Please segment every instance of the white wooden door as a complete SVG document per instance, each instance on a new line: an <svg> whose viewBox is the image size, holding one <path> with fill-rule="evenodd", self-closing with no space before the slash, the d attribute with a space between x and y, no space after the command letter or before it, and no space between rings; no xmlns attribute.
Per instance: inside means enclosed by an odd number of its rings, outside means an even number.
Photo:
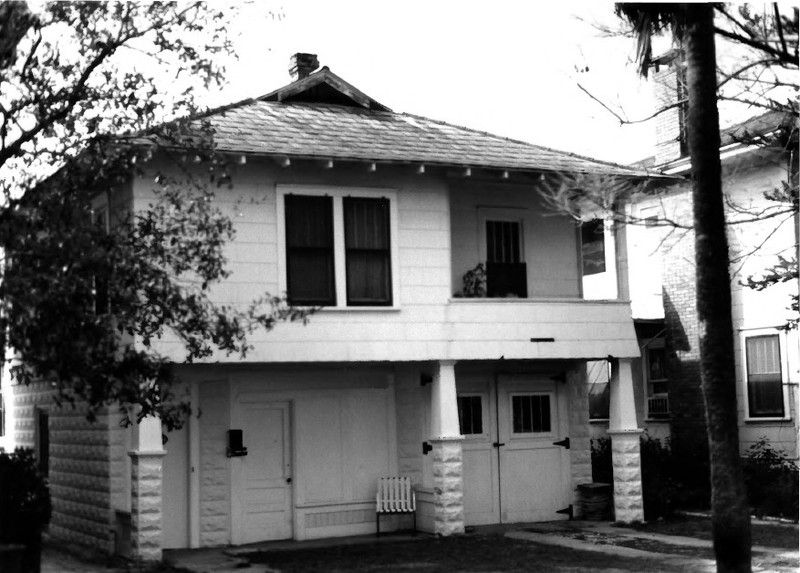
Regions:
<svg viewBox="0 0 800 573"><path fill-rule="evenodd" d="M290 408L288 402L254 402L240 404L238 422L241 426L247 455L236 459L242 466L238 469L241 497L238 501L239 519L234 528L234 544L243 544L269 540L288 539L292 537L292 473L290 443Z"/></svg>
<svg viewBox="0 0 800 573"><path fill-rule="evenodd" d="M501 504L501 520L505 523L566 519L568 515L555 513L569 506L570 481L569 476L569 452L562 446L553 444L565 437L564 417L559 399L559 390L557 383L546 377L501 380L498 388L499 412L499 460Z"/></svg>
<svg viewBox="0 0 800 573"><path fill-rule="evenodd" d="M493 385L485 383L471 384L459 389L458 395L461 429L464 439L462 443L463 457L463 480L465 520L468 525L481 525L498 523L500 518L498 460L497 451L493 445L494 425L492 413L495 407Z"/></svg>
<svg viewBox="0 0 800 573"><path fill-rule="evenodd" d="M463 377L458 386L459 411L463 441L464 506L466 525L474 525L567 519L566 515L555 513L569 505L570 493L569 451L553 443L566 437L566 404L555 382L546 376L516 375L500 375L496 379L490 374L481 380L469 376ZM475 415L479 407L482 414Z"/></svg>

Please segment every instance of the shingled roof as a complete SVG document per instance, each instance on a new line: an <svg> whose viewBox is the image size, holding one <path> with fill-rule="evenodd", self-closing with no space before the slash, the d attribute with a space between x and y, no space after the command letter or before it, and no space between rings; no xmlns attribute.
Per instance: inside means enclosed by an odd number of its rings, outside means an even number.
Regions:
<svg viewBox="0 0 800 573"><path fill-rule="evenodd" d="M260 98L248 100L209 113L204 119L210 122L215 132L215 144L218 150L224 152L284 157L335 159L390 163L404 163L544 172L579 172L622 175L638 177L654 175L644 171L581 156L409 114L393 112L346 82L325 67L318 72Z"/></svg>

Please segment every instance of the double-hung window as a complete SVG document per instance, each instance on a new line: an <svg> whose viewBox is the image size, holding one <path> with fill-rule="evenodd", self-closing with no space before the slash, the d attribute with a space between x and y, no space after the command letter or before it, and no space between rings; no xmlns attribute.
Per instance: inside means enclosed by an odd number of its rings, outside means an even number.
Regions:
<svg viewBox="0 0 800 573"><path fill-rule="evenodd" d="M332 198L328 196L312 196L286 195L284 204L286 221L286 255L287 293L291 303L297 305L335 305L336 299L334 264L334 256Z"/></svg>
<svg viewBox="0 0 800 573"><path fill-rule="evenodd" d="M393 305L395 248L393 236L393 195L388 192L309 187L290 187L279 193L279 203L283 208L283 214L280 218L284 228L283 236L285 240L283 287L292 305L335 307L377 307Z"/></svg>
<svg viewBox="0 0 800 573"><path fill-rule="evenodd" d="M343 197L347 294L347 305L352 306L376 306L391 305L391 265L389 217L389 201L384 198L361 198Z"/></svg>
<svg viewBox="0 0 800 573"><path fill-rule="evenodd" d="M745 355L745 369L747 389L748 412L750 418L784 418L785 412L782 360L781 354L780 335L777 333L748 336L744 337Z"/></svg>
<svg viewBox="0 0 800 573"><path fill-rule="evenodd" d="M503 297L512 296L522 298L527 298L527 268L523 258L522 245L522 226L520 220L486 220L486 227L485 231L487 254L486 270L487 274L487 297Z"/></svg>

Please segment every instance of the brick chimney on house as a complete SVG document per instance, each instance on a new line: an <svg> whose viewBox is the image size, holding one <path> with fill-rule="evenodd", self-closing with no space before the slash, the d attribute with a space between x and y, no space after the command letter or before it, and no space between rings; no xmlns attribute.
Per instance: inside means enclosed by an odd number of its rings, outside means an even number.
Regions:
<svg viewBox="0 0 800 573"><path fill-rule="evenodd" d="M688 108L685 67L682 52L676 48L654 59L653 90L655 112L666 109L655 117L656 138L655 163L659 165L684 157L688 155L688 147L686 141L685 125Z"/></svg>
<svg viewBox="0 0 800 573"><path fill-rule="evenodd" d="M307 77L319 67L319 62L316 54L302 53L295 53L290 59L290 63L289 72L293 80L299 80Z"/></svg>

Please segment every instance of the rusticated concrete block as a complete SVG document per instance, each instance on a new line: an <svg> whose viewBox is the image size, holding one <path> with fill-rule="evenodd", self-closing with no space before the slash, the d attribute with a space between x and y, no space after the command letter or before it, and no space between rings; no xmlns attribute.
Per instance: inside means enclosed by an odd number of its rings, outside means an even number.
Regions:
<svg viewBox="0 0 800 573"><path fill-rule="evenodd" d="M131 452L132 464L131 532L131 545L133 556L137 559L144 561L160 561L162 557L162 517L161 513L162 501L162 473L163 453L147 453Z"/></svg>
<svg viewBox="0 0 800 573"><path fill-rule="evenodd" d="M642 487L640 453L640 432L634 431L615 432L610 431L612 442L612 460L614 479L614 497L615 519L620 522L629 523L644 520Z"/></svg>
<svg viewBox="0 0 800 573"><path fill-rule="evenodd" d="M459 439L452 440L432 440L433 452L434 502L434 534L444 536L464 534L463 474L462 455L462 445Z"/></svg>

